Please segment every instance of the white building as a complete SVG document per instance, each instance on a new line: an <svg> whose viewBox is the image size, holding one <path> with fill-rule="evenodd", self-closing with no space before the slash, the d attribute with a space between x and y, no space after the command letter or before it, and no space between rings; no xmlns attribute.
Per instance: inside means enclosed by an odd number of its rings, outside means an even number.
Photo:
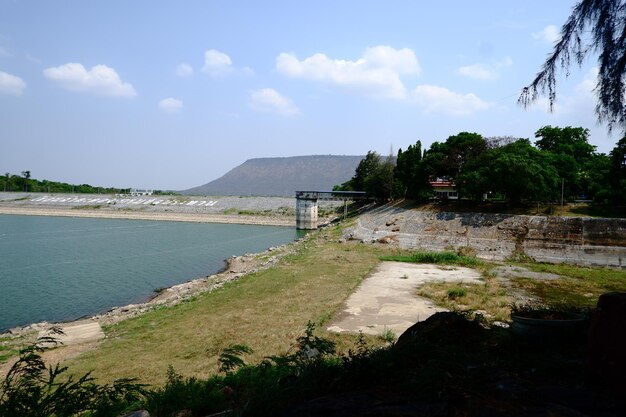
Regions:
<svg viewBox="0 0 626 417"><path fill-rule="evenodd" d="M151 195L153 194L153 190L149 190L135 189L134 188L130 190L130 195L133 196L142 196Z"/></svg>

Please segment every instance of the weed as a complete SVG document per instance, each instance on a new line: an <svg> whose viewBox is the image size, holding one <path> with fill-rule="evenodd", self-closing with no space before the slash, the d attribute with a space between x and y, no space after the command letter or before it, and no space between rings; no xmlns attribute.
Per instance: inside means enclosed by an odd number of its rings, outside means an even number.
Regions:
<svg viewBox="0 0 626 417"><path fill-rule="evenodd" d="M464 297L467 295L467 289L463 287L456 287L448 289L447 294L448 299L454 300L459 298Z"/></svg>
<svg viewBox="0 0 626 417"><path fill-rule="evenodd" d="M508 321L510 314L511 297L508 295L506 290L495 277L484 276L484 282L475 284L465 284L461 287L458 283L429 282L418 288L418 295L432 300L437 304L454 311L470 313L479 310L485 312L484 317L487 321Z"/></svg>
<svg viewBox="0 0 626 417"><path fill-rule="evenodd" d="M128 406L140 400L145 393L144 386L129 379L116 380L112 385L97 385L89 373L76 378L62 376L68 367L52 366L47 367L40 354L46 350L46 346L54 346L58 343L55 338L46 336L38 339L36 344L26 347L20 351L19 358L9 371L0 385L0 416L59 416L88 415L95 417L102 416L116 416L127 410ZM59 329L53 329L53 334L62 334Z"/></svg>
<svg viewBox="0 0 626 417"><path fill-rule="evenodd" d="M442 252L433 252L419 251L407 256L400 256L396 255L392 256L384 256L380 258L385 261L397 261L402 262L423 263L446 264L450 265L473 266L477 266L482 264L477 258L468 256L459 255L458 253L446 251Z"/></svg>
<svg viewBox="0 0 626 417"><path fill-rule="evenodd" d="M392 329L390 329L385 326L383 331L382 332L379 336L380 339L388 343L393 343L396 341L397 337L395 333Z"/></svg>
<svg viewBox="0 0 626 417"><path fill-rule="evenodd" d="M97 210L103 207L101 206L103 205L81 205L77 206L73 206L72 209L75 210Z"/></svg>
<svg viewBox="0 0 626 417"><path fill-rule="evenodd" d="M232 344L225 349L219 356L218 360L220 373L221 372L228 374L232 373L236 369L242 367L247 365L241 357L244 354L248 354L253 353L253 350L248 346L244 344Z"/></svg>

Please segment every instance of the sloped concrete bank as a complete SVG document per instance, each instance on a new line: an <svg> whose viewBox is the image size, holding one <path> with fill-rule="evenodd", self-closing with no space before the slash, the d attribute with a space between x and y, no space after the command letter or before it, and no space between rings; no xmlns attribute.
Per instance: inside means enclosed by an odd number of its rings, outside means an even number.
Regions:
<svg viewBox="0 0 626 417"><path fill-rule="evenodd" d="M615 219L474 213L460 213L411 210L391 205L387 205L363 214L355 226L345 231L345 238L393 244L412 249L433 250L455 249L466 246L473 248L481 258L502 260L515 254L524 254L542 262L563 262L590 265L599 265L626 268L626 219Z"/></svg>

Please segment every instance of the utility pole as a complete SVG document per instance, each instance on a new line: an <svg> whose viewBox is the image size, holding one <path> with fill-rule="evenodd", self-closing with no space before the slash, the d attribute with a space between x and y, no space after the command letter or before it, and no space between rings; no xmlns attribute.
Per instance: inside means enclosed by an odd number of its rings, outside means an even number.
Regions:
<svg viewBox="0 0 626 417"><path fill-rule="evenodd" d="M562 208L564 205L564 178L562 178L562 182L561 203Z"/></svg>

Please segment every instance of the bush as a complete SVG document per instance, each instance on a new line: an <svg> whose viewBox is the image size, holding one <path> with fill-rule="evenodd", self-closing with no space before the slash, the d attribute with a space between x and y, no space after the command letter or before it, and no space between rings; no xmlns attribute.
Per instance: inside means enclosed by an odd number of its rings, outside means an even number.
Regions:
<svg viewBox="0 0 626 417"><path fill-rule="evenodd" d="M72 376L60 378L68 367L53 366L47 367L40 354L50 346L54 346L58 343L54 337L39 338L36 344L22 349L17 362L13 365L0 385L0 417L45 417L50 416L61 417L78 415L96 417L118 416L140 400L145 394L143 385L134 383L132 379L119 379L111 385L98 385L88 373L75 380ZM60 329L54 329L53 333L60 334Z"/></svg>
<svg viewBox="0 0 626 417"><path fill-rule="evenodd" d="M446 264L451 265L472 266L476 266L480 264L480 262L477 258L469 256L462 256L455 252L448 251L440 252L434 252L418 251L411 255L407 256L387 256L380 258L385 261L395 261L404 262L423 263Z"/></svg>

